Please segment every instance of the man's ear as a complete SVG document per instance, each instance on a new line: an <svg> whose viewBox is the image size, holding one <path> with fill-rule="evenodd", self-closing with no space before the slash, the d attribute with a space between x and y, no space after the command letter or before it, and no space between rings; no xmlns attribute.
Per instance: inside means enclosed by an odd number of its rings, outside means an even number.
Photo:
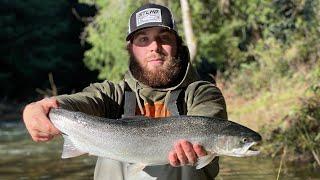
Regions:
<svg viewBox="0 0 320 180"><path fill-rule="evenodd" d="M126 47L127 50L130 51L132 50L132 45L131 41L128 41Z"/></svg>

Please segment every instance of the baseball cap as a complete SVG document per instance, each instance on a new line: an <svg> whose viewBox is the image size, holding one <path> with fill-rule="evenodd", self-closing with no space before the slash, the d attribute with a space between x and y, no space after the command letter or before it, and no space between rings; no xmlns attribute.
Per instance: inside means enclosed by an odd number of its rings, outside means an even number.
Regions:
<svg viewBox="0 0 320 180"><path fill-rule="evenodd" d="M131 39L133 34L139 30L149 27L164 27L178 34L178 33L174 20L173 16L170 10L166 7L161 5L155 4L145 4L139 8L133 13L131 15L129 20L128 29L128 33L126 39L128 41Z"/></svg>

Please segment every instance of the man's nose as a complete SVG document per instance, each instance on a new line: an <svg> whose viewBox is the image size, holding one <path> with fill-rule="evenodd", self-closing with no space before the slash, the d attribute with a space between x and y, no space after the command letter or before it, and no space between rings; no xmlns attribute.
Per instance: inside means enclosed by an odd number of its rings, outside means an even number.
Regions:
<svg viewBox="0 0 320 180"><path fill-rule="evenodd" d="M160 47L161 49L161 44L159 40L157 39L155 39L150 43L149 48L151 51L157 51L155 52L159 51Z"/></svg>

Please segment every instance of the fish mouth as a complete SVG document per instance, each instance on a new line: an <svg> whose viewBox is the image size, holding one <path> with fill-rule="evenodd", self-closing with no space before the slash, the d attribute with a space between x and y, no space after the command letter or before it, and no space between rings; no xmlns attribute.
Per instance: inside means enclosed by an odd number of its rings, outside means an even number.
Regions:
<svg viewBox="0 0 320 180"><path fill-rule="evenodd" d="M251 147L259 143L255 142L247 142L249 143L245 143L243 147L239 148L236 148L232 150L232 156L240 157L249 156L255 156L259 154L261 152L252 148L254 147Z"/></svg>

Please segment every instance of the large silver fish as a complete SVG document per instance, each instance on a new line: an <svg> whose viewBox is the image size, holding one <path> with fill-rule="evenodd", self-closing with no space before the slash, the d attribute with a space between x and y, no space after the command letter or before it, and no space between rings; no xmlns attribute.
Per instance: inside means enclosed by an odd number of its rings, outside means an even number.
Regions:
<svg viewBox="0 0 320 180"><path fill-rule="evenodd" d="M175 142L181 139L185 139L193 143L199 143L208 151L208 155L198 159L196 168L199 169L205 166L213 160L215 156L219 156L223 155L240 157L257 155L259 151L250 150L250 147L261 141L261 136L257 133L250 129L234 122L220 119L197 116L180 116L161 118L136 117L117 119L109 119L92 116L79 112L74 112L62 109L52 109L48 115L53 124L63 133L64 139L64 144L62 158L68 158L77 156L87 153L97 156L104 157L125 162L142 164L146 166L168 164L168 156L169 152L173 147Z"/></svg>

